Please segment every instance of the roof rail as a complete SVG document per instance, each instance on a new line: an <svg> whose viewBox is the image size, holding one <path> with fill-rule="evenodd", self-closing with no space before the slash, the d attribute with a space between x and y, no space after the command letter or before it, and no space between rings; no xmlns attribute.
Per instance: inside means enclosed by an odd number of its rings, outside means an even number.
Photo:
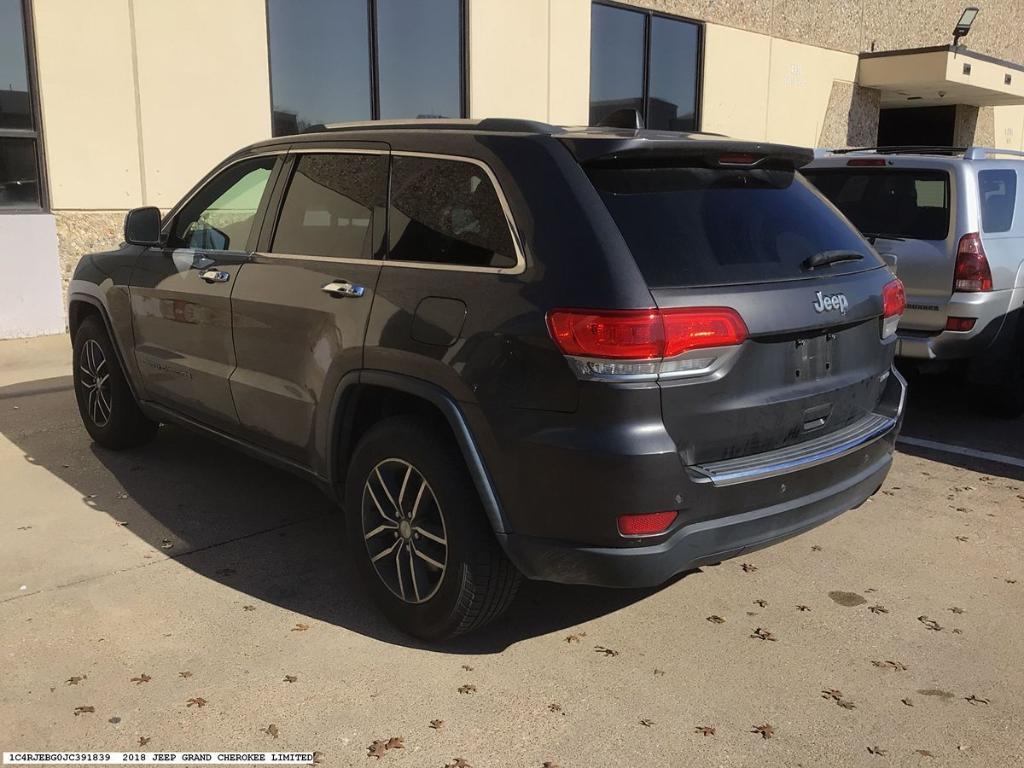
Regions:
<svg viewBox="0 0 1024 768"><path fill-rule="evenodd" d="M511 118L486 118L481 120L446 119L377 120L311 125L301 133L391 130L417 129L450 130L553 134L558 130L554 126L537 121Z"/></svg>
<svg viewBox="0 0 1024 768"><path fill-rule="evenodd" d="M880 146L874 147L840 148L829 150L831 154L870 153L881 154L937 154L948 155L961 154L968 150L964 147L916 145L914 146Z"/></svg>
<svg viewBox="0 0 1024 768"><path fill-rule="evenodd" d="M981 147L976 147L972 146L966 150L964 155L965 159L976 160L980 160L987 159L999 156L1024 157L1024 151Z"/></svg>

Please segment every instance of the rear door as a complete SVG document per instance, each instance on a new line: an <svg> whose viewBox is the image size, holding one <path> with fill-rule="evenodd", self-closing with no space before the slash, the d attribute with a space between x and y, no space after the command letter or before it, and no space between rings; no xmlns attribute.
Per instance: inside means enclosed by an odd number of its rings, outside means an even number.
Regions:
<svg viewBox="0 0 1024 768"><path fill-rule="evenodd" d="M253 441L305 465L314 464L316 456L324 455L327 436L316 428L325 424L337 384L346 373L362 367L363 342L379 276L386 220L389 146L381 143L344 143L322 148L293 149L283 170L257 249L237 282L233 295L234 339L237 367L231 379L231 391L242 427Z"/></svg>
<svg viewBox="0 0 1024 768"><path fill-rule="evenodd" d="M660 377L663 419L687 464L698 464L760 453L824 435L868 416L878 403L892 358L893 344L881 341L882 289L893 277L867 243L798 173L782 170L742 170L700 167L608 167L589 173L634 256L658 307L729 307L738 311L749 330L749 340L735 348L701 351L689 369Z"/></svg>
<svg viewBox="0 0 1024 768"><path fill-rule="evenodd" d="M236 363L232 341L231 293L255 243L255 224L278 158L277 154L239 160L218 173L189 198L165 228L164 246L147 249L137 260L130 288L136 358L146 397L213 426L233 431L238 423L228 381Z"/></svg>
<svg viewBox="0 0 1024 768"><path fill-rule="evenodd" d="M937 332L945 328L952 289L956 254L956 240L951 223L955 220L950 172L942 169L892 167L880 158L881 166L851 166L808 170L804 173L834 205L866 236L872 238L878 252L894 257L897 273L905 284L908 306L900 324L902 330ZM867 162L862 157L848 162Z"/></svg>

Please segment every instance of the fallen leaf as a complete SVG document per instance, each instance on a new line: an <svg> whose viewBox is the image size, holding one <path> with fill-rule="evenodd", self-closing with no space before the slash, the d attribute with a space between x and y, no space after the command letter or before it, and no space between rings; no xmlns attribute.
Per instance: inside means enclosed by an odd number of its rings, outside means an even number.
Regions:
<svg viewBox="0 0 1024 768"><path fill-rule="evenodd" d="M129 526L129 521L117 520L115 518L114 522L116 527L125 527Z"/></svg>
<svg viewBox="0 0 1024 768"><path fill-rule="evenodd" d="M929 630L938 631L942 631L943 627L936 622L925 615L920 615L917 620L926 626Z"/></svg>
<svg viewBox="0 0 1024 768"><path fill-rule="evenodd" d="M883 606L879 604L869 606L868 610L874 614L886 614L890 612Z"/></svg>
<svg viewBox="0 0 1024 768"><path fill-rule="evenodd" d="M558 764L548 761L546 761L542 764L542 768L561 768ZM451 768L459 768L454 766Z"/></svg>
<svg viewBox="0 0 1024 768"><path fill-rule="evenodd" d="M311 627L303 623L296 623L294 627L290 630L294 632L306 631Z"/></svg>
<svg viewBox="0 0 1024 768"><path fill-rule="evenodd" d="M383 740L375 740L368 748L368 757L379 759L383 757L386 751L386 742Z"/></svg>
<svg viewBox="0 0 1024 768"><path fill-rule="evenodd" d="M746 573L754 572L758 570L757 566L747 563L741 563L741 569Z"/></svg>
<svg viewBox="0 0 1024 768"><path fill-rule="evenodd" d="M652 673L656 676L663 676L667 673L663 670L655 668Z"/></svg>
<svg viewBox="0 0 1024 768"><path fill-rule="evenodd" d="M901 701L904 705L912 707L914 706L912 700L909 698L905 698L901 699Z"/></svg>
<svg viewBox="0 0 1024 768"><path fill-rule="evenodd" d="M68 685L77 685L81 682L87 679L87 675L83 675L77 676L73 676L67 679L65 682Z"/></svg>
<svg viewBox="0 0 1024 768"><path fill-rule="evenodd" d="M469 665L463 664L462 667L463 670L470 672L474 671L473 667Z"/></svg>
<svg viewBox="0 0 1024 768"><path fill-rule="evenodd" d="M194 674L190 671L180 671L179 673L179 677L184 679L191 678Z"/></svg>
<svg viewBox="0 0 1024 768"><path fill-rule="evenodd" d="M161 549L171 549L174 545L172 541L168 539L164 538L161 542Z"/></svg>
<svg viewBox="0 0 1024 768"><path fill-rule="evenodd" d="M257 608L253 605L243 605L243 610L248 612L255 611L256 609Z"/></svg>
<svg viewBox="0 0 1024 768"><path fill-rule="evenodd" d="M565 641L568 643L579 643L581 639L586 636L585 632L575 634L571 634L565 637Z"/></svg>
<svg viewBox="0 0 1024 768"><path fill-rule="evenodd" d="M867 747L867 751L871 754L879 756L884 756L888 753L883 749L876 746L872 747Z"/></svg>
<svg viewBox="0 0 1024 768"><path fill-rule="evenodd" d="M969 541L969 537L961 535L956 535L955 539L960 542L965 542Z"/></svg>
<svg viewBox="0 0 1024 768"><path fill-rule="evenodd" d="M195 706L200 709L208 703L204 698L200 697L194 697L187 700L187 707Z"/></svg>
<svg viewBox="0 0 1024 768"><path fill-rule="evenodd" d="M403 737L392 737L387 740L385 747L387 749L404 749L404 741Z"/></svg>
<svg viewBox="0 0 1024 768"><path fill-rule="evenodd" d="M811 610L809 606L800 604L801 605L796 605L796 608L800 611L809 611Z"/></svg>
<svg viewBox="0 0 1024 768"><path fill-rule="evenodd" d="M845 699L841 691L836 689L826 689L822 691L822 698L833 701L842 708L851 710L856 708L852 701Z"/></svg>
<svg viewBox="0 0 1024 768"><path fill-rule="evenodd" d="M457 689L460 694L466 694L475 693L477 690L476 686L472 684L464 684Z"/></svg>
<svg viewBox="0 0 1024 768"><path fill-rule="evenodd" d="M762 599L757 599L753 601L753 603L763 608L767 607L768 604L766 600Z"/></svg>
<svg viewBox="0 0 1024 768"><path fill-rule="evenodd" d="M289 683L293 683L297 682L298 678L296 676L290 675L285 675L283 679L284 682Z"/></svg>
<svg viewBox="0 0 1024 768"><path fill-rule="evenodd" d="M700 734L705 737L710 736L714 736L716 731L714 726L698 726L694 728L694 732Z"/></svg>
<svg viewBox="0 0 1024 768"><path fill-rule="evenodd" d="M887 668L896 671L905 671L909 668L901 662L889 660L882 661L872 660L873 665L879 668Z"/></svg>
<svg viewBox="0 0 1024 768"><path fill-rule="evenodd" d="M646 727L651 727L654 723L654 721L646 718L639 719L639 725Z"/></svg>
<svg viewBox="0 0 1024 768"><path fill-rule="evenodd" d="M151 741L151 737L140 736L138 739L138 746L141 747L145 746Z"/></svg>
<svg viewBox="0 0 1024 768"><path fill-rule="evenodd" d="M130 678L130 682L136 683L136 685L140 685L149 682L152 678L147 674L143 673L136 677Z"/></svg>
<svg viewBox="0 0 1024 768"><path fill-rule="evenodd" d="M758 639L765 641L775 641L777 640L770 631L769 631L758 626L750 636L751 638Z"/></svg>
<svg viewBox="0 0 1024 768"><path fill-rule="evenodd" d="M619 655L619 652L615 650L601 646L595 646L594 649L595 652L605 655L607 657L615 657Z"/></svg>
<svg viewBox="0 0 1024 768"><path fill-rule="evenodd" d="M445 765L444 768L472 768L472 766L461 757L456 757L453 762ZM544 765L550 768L558 768L553 764L545 763Z"/></svg>
<svg viewBox="0 0 1024 768"><path fill-rule="evenodd" d="M548 705L548 711L555 713L561 713L563 710L560 704L556 703L552 703Z"/></svg>
<svg viewBox="0 0 1024 768"><path fill-rule="evenodd" d="M819 545L812 545L810 549L813 551L822 551L822 547Z"/></svg>
<svg viewBox="0 0 1024 768"><path fill-rule="evenodd" d="M23 531L29 530L33 528L34 527L30 525L26 525L24 526L19 526L16 530Z"/></svg>
<svg viewBox="0 0 1024 768"><path fill-rule="evenodd" d="M953 634L961 635L964 632L962 630L958 628L954 628L952 631Z"/></svg>
<svg viewBox="0 0 1024 768"><path fill-rule="evenodd" d="M443 727L445 720L435 719L430 721L429 727L435 730L439 730Z"/></svg>
<svg viewBox="0 0 1024 768"><path fill-rule="evenodd" d="M966 701L972 704L988 704L991 702L987 699L978 697L972 694L970 696L964 697Z"/></svg>
<svg viewBox="0 0 1024 768"><path fill-rule="evenodd" d="M716 624L721 624L725 623L725 619L717 615L711 615L705 618L707 621Z"/></svg>
<svg viewBox="0 0 1024 768"><path fill-rule="evenodd" d="M74 712L75 716L86 713L95 713L95 707L87 705L88 706L81 706L75 707Z"/></svg>
<svg viewBox="0 0 1024 768"><path fill-rule="evenodd" d="M277 739L279 734L279 728L274 724L270 724L264 729L260 730L275 739Z"/></svg>
<svg viewBox="0 0 1024 768"><path fill-rule="evenodd" d="M950 612L957 615L965 614L965 610L956 606L954 606L947 609Z"/></svg>
<svg viewBox="0 0 1024 768"><path fill-rule="evenodd" d="M927 750L921 749L917 749L919 750L915 750L915 753L923 757L935 758L934 754Z"/></svg>
<svg viewBox="0 0 1024 768"><path fill-rule="evenodd" d="M774 729L772 725L767 723L760 725L752 726L751 733L760 734L762 738L766 740L772 738L774 735Z"/></svg>

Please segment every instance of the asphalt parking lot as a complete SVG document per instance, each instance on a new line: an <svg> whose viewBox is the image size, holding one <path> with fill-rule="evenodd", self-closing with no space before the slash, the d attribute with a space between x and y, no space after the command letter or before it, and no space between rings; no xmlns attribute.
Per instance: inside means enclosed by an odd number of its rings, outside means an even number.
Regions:
<svg viewBox="0 0 1024 768"><path fill-rule="evenodd" d="M331 504L312 487L190 433L167 426L147 448L118 455L92 446L76 414L63 339L0 344L0 750L317 750L323 766L704 766L1024 766L1024 641L1024 425L979 416L970 393L952 381L915 381L900 451L884 489L859 509L781 545L692 574L654 591L619 591L527 584L503 621L459 642L429 648L396 632L373 610L343 554L340 527Z"/></svg>

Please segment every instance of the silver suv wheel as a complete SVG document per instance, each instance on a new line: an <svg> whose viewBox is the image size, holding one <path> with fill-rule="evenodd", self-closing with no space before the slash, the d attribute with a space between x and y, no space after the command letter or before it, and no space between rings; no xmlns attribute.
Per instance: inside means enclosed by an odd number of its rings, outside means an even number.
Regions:
<svg viewBox="0 0 1024 768"><path fill-rule="evenodd" d="M426 602L436 593L444 577L448 556L447 534L443 512L432 489L422 474L409 462L396 458L388 458L378 463L369 474L364 484L361 510L363 535L371 563L378 577L395 596L408 603L417 604Z"/></svg>

